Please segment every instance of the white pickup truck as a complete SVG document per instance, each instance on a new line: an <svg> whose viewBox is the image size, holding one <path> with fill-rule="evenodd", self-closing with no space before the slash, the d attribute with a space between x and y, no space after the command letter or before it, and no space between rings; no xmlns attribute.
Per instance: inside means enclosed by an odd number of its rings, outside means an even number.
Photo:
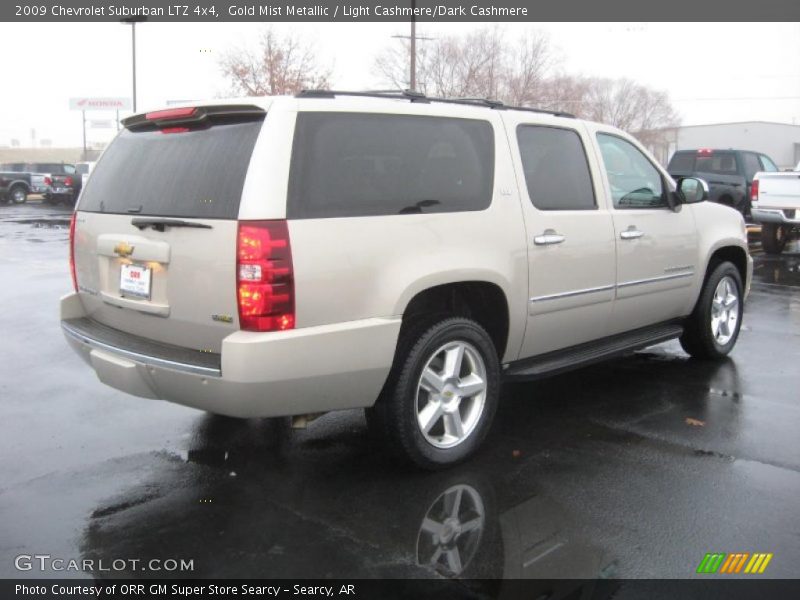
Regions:
<svg viewBox="0 0 800 600"><path fill-rule="evenodd" d="M752 216L754 220L762 225L762 246L767 254L780 254L784 249L789 238L800 230L800 162L792 172L760 172L756 174L751 188Z"/></svg>

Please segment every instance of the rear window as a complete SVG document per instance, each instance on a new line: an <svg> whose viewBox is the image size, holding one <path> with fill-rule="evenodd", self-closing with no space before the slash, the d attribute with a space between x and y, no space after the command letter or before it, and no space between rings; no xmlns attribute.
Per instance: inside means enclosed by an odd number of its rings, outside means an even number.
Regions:
<svg viewBox="0 0 800 600"><path fill-rule="evenodd" d="M668 171L673 172L694 172L711 173L725 175L736 175L738 172L735 153L727 152L701 153L690 152L692 153L675 154L669 164Z"/></svg>
<svg viewBox="0 0 800 600"><path fill-rule="evenodd" d="M675 153L669 163L668 168L668 172L683 172L687 173L694 171L694 160L695 156L694 153Z"/></svg>
<svg viewBox="0 0 800 600"><path fill-rule="evenodd" d="M263 121L259 120L216 125L209 128L179 133L163 133L159 131L122 131L109 146L92 172L92 176L81 197L79 208L81 211L157 216L219 219L237 219L242 191L252 152Z"/></svg>
<svg viewBox="0 0 800 600"><path fill-rule="evenodd" d="M484 210L490 205L493 186L494 156L494 138L492 126L486 121L452 118L379 114L305 112L298 114L292 156L287 213L290 218L346 217Z"/></svg>
<svg viewBox="0 0 800 600"><path fill-rule="evenodd" d="M737 175L737 167L735 155L732 153L714 153L710 155L698 155L695 162L695 171L727 175Z"/></svg>
<svg viewBox="0 0 800 600"><path fill-rule="evenodd" d="M64 165L60 163L31 163L26 165L26 169L32 172L54 174L64 174Z"/></svg>

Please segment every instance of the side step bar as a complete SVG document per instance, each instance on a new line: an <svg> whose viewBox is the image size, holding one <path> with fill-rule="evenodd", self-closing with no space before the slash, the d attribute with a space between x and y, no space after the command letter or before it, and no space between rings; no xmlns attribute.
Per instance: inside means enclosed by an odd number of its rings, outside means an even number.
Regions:
<svg viewBox="0 0 800 600"><path fill-rule="evenodd" d="M584 344L511 363L503 373L506 381L522 381L539 379L629 353L656 344L680 337L683 332L683 325L671 323L640 329L601 340Z"/></svg>

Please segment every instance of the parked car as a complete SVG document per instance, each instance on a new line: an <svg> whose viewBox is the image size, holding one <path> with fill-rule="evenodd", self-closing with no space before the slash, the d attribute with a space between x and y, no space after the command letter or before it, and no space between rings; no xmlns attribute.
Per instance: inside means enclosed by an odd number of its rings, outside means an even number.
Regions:
<svg viewBox="0 0 800 600"><path fill-rule="evenodd" d="M800 162L792 172L760 172L755 175L751 193L753 219L761 225L761 237L763 250L769 254L782 254L789 239L800 231Z"/></svg>
<svg viewBox="0 0 800 600"><path fill-rule="evenodd" d="M74 172L70 174L53 174L51 190L46 197L46 201L55 204L61 203L69 205L74 205L80 194L82 187L82 176Z"/></svg>
<svg viewBox="0 0 800 600"><path fill-rule="evenodd" d="M691 356L712 359L725 357L736 344L752 273L743 218L735 212L707 201L707 184L689 176L675 183L635 139L613 127L582 121L565 114L506 107L492 102L434 99L411 93L304 92L295 97L259 98L172 108L129 117L95 169L73 216L70 234L73 292L61 299L61 325L68 341L105 384L138 396L164 399L235 418L294 416L296 424L320 412L365 407L369 426L394 452L423 467L437 468L465 459L478 448L491 426L503 380L531 380L676 338Z"/></svg>
<svg viewBox="0 0 800 600"><path fill-rule="evenodd" d="M44 195L45 201L51 204L56 204L63 203L69 205L74 204L78 197L82 186L82 178L77 172L75 165L66 163L33 163L32 165L42 172L48 173L51 180L51 186L49 191Z"/></svg>
<svg viewBox="0 0 800 600"><path fill-rule="evenodd" d="M752 151L738 150L699 149L697 150L681 150L674 153L668 165L668 172L674 177L692 176L704 179L709 183L711 200L734 208L746 217L750 216L750 189L755 174L760 171L779 171L773 160L764 154Z"/></svg>
<svg viewBox="0 0 800 600"><path fill-rule="evenodd" d="M95 161L90 161L86 162L80 162L75 164L76 173L80 175L82 184L81 187L85 186L89 176L94 167L96 163Z"/></svg>

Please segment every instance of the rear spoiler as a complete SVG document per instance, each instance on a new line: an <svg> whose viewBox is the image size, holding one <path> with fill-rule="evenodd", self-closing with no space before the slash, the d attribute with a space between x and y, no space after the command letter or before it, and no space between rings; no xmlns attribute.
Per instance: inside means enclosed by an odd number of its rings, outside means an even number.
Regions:
<svg viewBox="0 0 800 600"><path fill-rule="evenodd" d="M259 120L264 118L266 111L259 107L252 105L219 105L215 106L180 107L133 115L122 120L123 127L132 131L152 131L162 129L182 127L191 128L203 128L213 124Z"/></svg>

